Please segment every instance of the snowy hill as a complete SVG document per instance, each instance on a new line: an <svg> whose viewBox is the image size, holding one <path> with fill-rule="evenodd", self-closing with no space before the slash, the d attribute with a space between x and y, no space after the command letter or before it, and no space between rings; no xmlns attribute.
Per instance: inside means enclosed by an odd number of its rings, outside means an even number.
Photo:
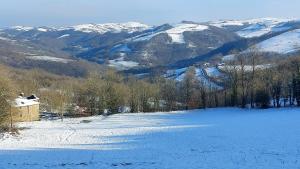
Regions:
<svg viewBox="0 0 300 169"><path fill-rule="evenodd" d="M106 66L114 67L118 70L124 70L135 71L139 73L151 73L143 70L158 67L166 67L165 70L178 69L193 65L197 65L201 62L209 62L220 56L230 56L231 51L244 51L253 46L260 46L261 50L275 52L282 54L291 53L298 50L297 43L298 39L296 30L300 28L300 21L295 19L259 18L261 19L241 20L225 20L200 23L189 21L185 21L175 24L166 24L155 26L151 26L136 22L120 23L92 24L85 24L59 28L47 27L36 27L18 26L0 30L2 41L8 40L23 44L24 42L29 43L37 49L41 49L53 53L56 58L78 59L78 58L97 63ZM52 56L52 55L41 53L36 56ZM4 52L0 53L0 57L5 56Z"/></svg>
<svg viewBox="0 0 300 169"><path fill-rule="evenodd" d="M286 54L300 50L300 29L295 29L297 30L290 31L274 37L264 41L258 44L257 46L261 51L270 52L274 52L284 54Z"/></svg>
<svg viewBox="0 0 300 169"><path fill-rule="evenodd" d="M146 169L160 168L167 169L213 169L236 168L251 169L255 168L262 169L270 168L275 169L290 168L298 168L300 155L300 132L299 128L300 118L299 109L283 109L251 110L232 108L224 108L222 109L213 109L163 113L131 114L121 114L105 117L99 116L75 119L65 119L63 123L59 120L22 123L18 125L23 128L18 136L3 136L0 140L0 169L7 169L50 169L77 168L91 169L100 168L111 169L115 168Z"/></svg>
<svg viewBox="0 0 300 169"><path fill-rule="evenodd" d="M150 66L163 65L183 59L192 57L206 53L238 38L236 34L220 28L212 28L208 25L190 22L183 22L171 25L167 24L156 26L150 26L135 22L129 22L127 23L88 24L60 28L34 27L25 27L19 26L2 30L8 36L17 39L29 41L38 45L43 44L43 47L48 47L62 50L78 57L99 63L103 63L107 60L119 60L123 59L132 63L135 62L142 66ZM119 50L118 46L126 46L127 51Z"/></svg>
<svg viewBox="0 0 300 169"><path fill-rule="evenodd" d="M209 27L205 25L196 24L188 23L180 23L182 24L177 24L173 26L169 29L165 31L153 32L149 34L149 33L145 35L140 35L136 37L131 38L130 40L132 40L136 42L138 41L142 41L149 40L158 35L162 34L166 34L171 38L173 43L185 43L185 41L183 33L186 32L194 32L201 31L209 29Z"/></svg>
<svg viewBox="0 0 300 169"><path fill-rule="evenodd" d="M88 24L78 25L67 28L60 28L60 30L66 30L70 29L75 31L79 31L87 33L96 33L103 34L108 32L113 33L128 32L126 33L140 32L152 28L149 26L141 23L135 22L130 22L126 23L115 23L97 24Z"/></svg>
<svg viewBox="0 0 300 169"><path fill-rule="evenodd" d="M203 69L201 68L195 68L195 75L199 82L209 89L222 89L222 87L214 82L211 78L217 78L223 75L222 74L222 73L218 71L215 67L210 67L208 68ZM178 82L183 81L184 77L185 78L188 68L179 68L181 69L172 70L168 70L164 75L164 77L178 81Z"/></svg>
<svg viewBox="0 0 300 169"><path fill-rule="evenodd" d="M259 18L261 19L241 20L235 20L221 21L211 22L210 24L217 27L226 28L232 26L236 26L241 27L241 29L235 32L240 36L246 38L260 37L261 36L270 33L285 31L291 28L293 28L292 27L291 23L295 23L300 22L296 19L288 19L268 18Z"/></svg>
<svg viewBox="0 0 300 169"><path fill-rule="evenodd" d="M281 19L265 18L267 19L251 20L246 22L250 24L251 25L237 32L237 34L241 36L242 37L248 38L257 37L267 34L271 32L276 32L285 31L291 28L291 25L285 25L293 20Z"/></svg>
<svg viewBox="0 0 300 169"><path fill-rule="evenodd" d="M7 29L25 32L32 31L34 30L42 32L55 31L66 31L70 30L87 33L95 33L104 34L110 32L110 33L114 33L127 32L127 33L140 32L152 28L149 26L141 23L135 22L130 22L126 23L116 23L96 24L86 24L78 25L67 27L56 28L44 27L36 27L18 26L14 26Z"/></svg>

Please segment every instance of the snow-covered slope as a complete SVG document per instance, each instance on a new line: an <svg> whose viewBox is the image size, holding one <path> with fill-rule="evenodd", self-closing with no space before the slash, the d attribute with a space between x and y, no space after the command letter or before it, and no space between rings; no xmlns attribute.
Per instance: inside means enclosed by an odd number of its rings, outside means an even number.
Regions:
<svg viewBox="0 0 300 169"><path fill-rule="evenodd" d="M23 32L33 31L44 32L53 31L57 31L60 29L48 27L36 27L20 26L14 26L7 29Z"/></svg>
<svg viewBox="0 0 300 169"><path fill-rule="evenodd" d="M44 56L30 55L32 56L27 56L28 59L35 60L46 61L53 62L68 63L73 61L70 59L59 58L51 56Z"/></svg>
<svg viewBox="0 0 300 169"><path fill-rule="evenodd" d="M34 27L18 26L14 26L10 28L13 29L14 29L18 31L29 31L34 29Z"/></svg>
<svg viewBox="0 0 300 169"><path fill-rule="evenodd" d="M239 31L236 33L242 37L248 38L257 37L264 35L271 32L278 32L287 30L291 28L290 26L286 26L285 24L293 20L285 19L277 19L269 18L266 18L262 19L256 19L248 21L248 22L250 25L250 26L245 28L240 31Z"/></svg>
<svg viewBox="0 0 300 169"><path fill-rule="evenodd" d="M198 23L190 21L186 21L176 24L164 24L156 26L149 26L138 22L118 23L96 24L86 24L60 28L42 27L26 27L18 26L11 29L3 29L0 38L1 41L10 39L23 42L27 42L39 48L64 54L73 57L80 58L107 66L111 66L121 70L141 69L134 72L143 72L145 68L173 65L172 69L197 65L199 61L209 62L218 55L227 55L234 51L243 51L265 40L261 47L271 52L270 47L277 50L286 50L281 53L290 53L297 44L298 38L294 36L295 34L284 37L268 39L282 33L299 28L300 22L294 19L261 18L263 19L241 20L227 20L212 22ZM232 59L231 55L224 57L224 61L227 59ZM41 54L42 56L53 56L50 54ZM253 36L258 38L251 39ZM246 40L243 38L251 38Z"/></svg>
<svg viewBox="0 0 300 169"><path fill-rule="evenodd" d="M0 139L0 169L95 169L99 168L108 169L222 169L295 169L300 167L300 131L299 127L300 117L299 109L280 109L254 110L231 108L214 109L163 113L131 114L119 114L105 118L100 116L76 119L67 119L63 122L59 121L43 121L18 124L23 128L18 136L6 136Z"/></svg>
<svg viewBox="0 0 300 169"><path fill-rule="evenodd" d="M166 34L172 39L172 43L185 43L185 41L183 33L186 32L194 32L201 31L209 29L209 27L205 25L196 24L186 23L181 23L175 25L171 28L165 31L153 32L147 33L143 35L140 35L136 37L129 39L131 41L136 41L134 42L149 40L156 36L160 34Z"/></svg>
<svg viewBox="0 0 300 169"><path fill-rule="evenodd" d="M220 73L220 70L216 67L209 67L204 69L207 75L212 78L219 78L225 76L221 71Z"/></svg>
<svg viewBox="0 0 300 169"><path fill-rule="evenodd" d="M212 81L211 81L210 77L207 77L206 75L206 71L204 69L200 68L195 68L195 75L199 82L205 86L210 89L222 89L222 87L218 85ZM186 75L188 68L179 68L181 69L172 70L168 70L164 77L171 79L173 79L180 82L181 81L183 81ZM209 74L212 75L212 73Z"/></svg>
<svg viewBox="0 0 300 169"><path fill-rule="evenodd" d="M113 33L128 32L126 33L140 32L151 28L152 27L141 23L135 22L129 22L127 23L115 23L97 24L86 24L78 25L67 28L61 28L61 30L70 29L87 33L93 33L91 32L102 34L109 32Z"/></svg>
<svg viewBox="0 0 300 169"><path fill-rule="evenodd" d="M245 23L245 21L235 20L221 20L217 21L214 21L210 22L210 25L215 26L221 28L226 28L228 26L243 26Z"/></svg>
<svg viewBox="0 0 300 169"><path fill-rule="evenodd" d="M115 23L95 24L86 24L78 25L67 27L56 28L44 27L35 27L17 26L11 27L8 29L24 32L35 30L40 32L57 31L65 31L70 30L82 32L87 33L95 33L104 34L108 32L115 33L128 32L126 33L140 32L151 28L152 27L145 24L144 24L136 22L129 22L125 23Z"/></svg>
<svg viewBox="0 0 300 169"><path fill-rule="evenodd" d="M120 58L112 60L109 60L109 62L108 66L112 67L118 70L125 70L139 66L139 63L132 61L128 61L124 60L124 57L120 57Z"/></svg>
<svg viewBox="0 0 300 169"><path fill-rule="evenodd" d="M246 27L236 32L239 36L246 38L250 38L257 37L267 34L271 32L275 32L284 31L290 29L291 27L288 23L298 21L295 19L288 19L268 18L259 18L261 19L241 20L227 20L212 22L210 24L221 28L225 28L231 26L237 26Z"/></svg>
<svg viewBox="0 0 300 169"><path fill-rule="evenodd" d="M192 24L178 24L173 28L166 31L167 34L172 38L172 42L175 43L185 43L184 37L183 34L185 32L189 32L202 31L208 29L209 29L209 27L204 25Z"/></svg>
<svg viewBox="0 0 300 169"><path fill-rule="evenodd" d="M205 71L204 69L198 68L196 70L196 76L200 82L201 83L205 86L206 86L211 89L215 89L219 90L224 88L220 86L212 81L211 80L207 75L206 77Z"/></svg>
<svg viewBox="0 0 300 169"><path fill-rule="evenodd" d="M300 29L295 29L297 30L290 31L277 36L270 39L264 41L258 44L257 46L261 51L270 52L274 52L278 53L285 54L297 51L298 50L300 50Z"/></svg>

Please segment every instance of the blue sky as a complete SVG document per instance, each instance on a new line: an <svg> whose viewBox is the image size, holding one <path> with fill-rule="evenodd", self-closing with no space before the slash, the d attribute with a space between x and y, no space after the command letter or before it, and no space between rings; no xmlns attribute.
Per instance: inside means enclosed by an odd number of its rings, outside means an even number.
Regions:
<svg viewBox="0 0 300 169"><path fill-rule="evenodd" d="M300 14L299 10L300 4L300 0L0 0L0 27L19 25L34 26L64 26L85 23L125 22L130 21L137 21L149 24L156 25L163 23L172 23L179 22L183 20L202 21L222 19L242 19L263 17L296 18L300 18Z"/></svg>

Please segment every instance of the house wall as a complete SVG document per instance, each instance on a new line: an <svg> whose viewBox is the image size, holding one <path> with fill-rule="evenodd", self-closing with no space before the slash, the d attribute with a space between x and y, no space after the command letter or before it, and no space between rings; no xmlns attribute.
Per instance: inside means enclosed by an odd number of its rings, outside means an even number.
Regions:
<svg viewBox="0 0 300 169"><path fill-rule="evenodd" d="M38 121L40 119L39 116L39 104L37 104L33 105L20 107L12 107L13 121L16 122L21 122Z"/></svg>

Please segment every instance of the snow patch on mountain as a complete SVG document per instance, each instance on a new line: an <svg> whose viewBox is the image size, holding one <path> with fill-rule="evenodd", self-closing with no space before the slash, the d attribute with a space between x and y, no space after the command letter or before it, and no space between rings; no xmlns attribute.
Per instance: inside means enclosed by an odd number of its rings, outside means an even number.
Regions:
<svg viewBox="0 0 300 169"><path fill-rule="evenodd" d="M275 25L281 23L293 21L295 21L298 19L285 19L266 17L268 18L247 19L249 20L221 20L209 22L210 25L222 28L229 26L240 26L256 24L263 24L263 23L267 24L271 24Z"/></svg>
<svg viewBox="0 0 300 169"><path fill-rule="evenodd" d="M126 53L131 52L131 50L128 46L127 44L119 44L117 45L112 48L112 52L122 52Z"/></svg>
<svg viewBox="0 0 300 169"><path fill-rule="evenodd" d="M234 60L235 56L235 54L229 54L231 55L226 55L222 57L222 61L229 61Z"/></svg>
<svg viewBox="0 0 300 169"><path fill-rule="evenodd" d="M162 33L163 32L149 32L151 33L147 33L140 35L137 36L126 40L127 41L138 42L142 41L146 41L150 40L154 37Z"/></svg>
<svg viewBox="0 0 300 169"><path fill-rule="evenodd" d="M207 77L204 71L205 71L204 69L200 68L195 68L195 76L199 81L202 84L208 88L221 89L222 89L222 87L218 85L212 81L211 81L209 77ZM186 75L186 73L188 70L188 68L179 68L181 69L169 70L168 70L164 77L169 79L173 79L179 82L183 81Z"/></svg>
<svg viewBox="0 0 300 169"><path fill-rule="evenodd" d="M229 26L243 26L245 22L244 21L234 20L218 20L220 21L215 21L210 23L210 25L217 27L222 28Z"/></svg>
<svg viewBox="0 0 300 169"><path fill-rule="evenodd" d="M11 42L15 42L17 40L8 39L10 38L0 36L0 40L5 41Z"/></svg>
<svg viewBox="0 0 300 169"><path fill-rule="evenodd" d="M188 23L189 24L184 23L180 23L173 26L174 27L165 31L153 32L146 33L142 35L137 36L133 38L128 39L127 41L131 41L135 42L151 40L154 37L161 34L166 34L172 39L172 43L178 43L180 44L185 43L183 32L188 32L203 31L209 29L209 27L205 25L196 24L192 24Z"/></svg>
<svg viewBox="0 0 300 169"><path fill-rule="evenodd" d="M222 65L218 66L218 68L219 69L226 72L230 71L241 70L243 69L244 71L249 72L253 71L253 67L252 65L244 65L243 67L239 65ZM264 64L260 65L256 65L254 68L256 70L262 70L270 68L274 65L271 64Z"/></svg>
<svg viewBox="0 0 300 169"><path fill-rule="evenodd" d="M58 31L60 30L56 28L44 27L35 27L19 26L15 26L11 27L8 29L13 30L23 32L33 31L44 32L54 31Z"/></svg>
<svg viewBox="0 0 300 169"><path fill-rule="evenodd" d="M298 50L300 50L300 29L295 29L297 30L290 31L277 36L264 41L258 44L257 46L261 51L268 52L274 52L284 54L286 54L294 52Z"/></svg>
<svg viewBox="0 0 300 169"><path fill-rule="evenodd" d="M125 70L135 67L139 66L139 63L132 61L126 61L125 62L124 57L121 57L117 59L109 60L109 64L108 66L116 68L118 70Z"/></svg>
<svg viewBox="0 0 300 169"><path fill-rule="evenodd" d="M258 18L260 19L240 20L223 20L210 22L209 24L220 28L225 28L231 26L244 26L245 28L236 32L239 36L246 38L250 38L257 37L267 34L271 32L278 32L287 30L291 28L292 27L285 25L290 22L295 22L298 20L296 19L289 19L269 18Z"/></svg>
<svg viewBox="0 0 300 169"><path fill-rule="evenodd" d="M173 28L166 31L167 34L172 38L172 42L175 43L185 43L183 32L187 32L201 31L209 29L209 27L204 25L192 24L178 24Z"/></svg>
<svg viewBox="0 0 300 169"><path fill-rule="evenodd" d="M48 29L44 28L37 28L38 31L43 32L48 32Z"/></svg>
<svg viewBox="0 0 300 169"><path fill-rule="evenodd" d="M54 62L67 63L71 62L73 60L68 59L60 58L49 56L27 56L27 58L33 60L48 61Z"/></svg>
<svg viewBox="0 0 300 169"><path fill-rule="evenodd" d="M181 69L169 70L168 70L166 74L163 76L166 78L173 78L175 77L177 81L182 81L183 79L184 73L186 72L188 68L179 68ZM182 74L183 76L181 76Z"/></svg>
<svg viewBox="0 0 300 169"><path fill-rule="evenodd" d="M224 88L220 86L215 83L209 79L206 75L204 71L205 70L201 68L197 68L195 69L196 73L196 76L200 82L201 83L208 88L220 90Z"/></svg>
<svg viewBox="0 0 300 169"><path fill-rule="evenodd" d="M14 26L10 28L13 29L14 29L18 31L25 31L23 32L29 31L34 29L34 27L20 26Z"/></svg>
<svg viewBox="0 0 300 169"><path fill-rule="evenodd" d="M148 29L152 27L141 23L135 22L129 22L127 23L115 23L97 24L86 24L78 25L67 28L62 28L62 30L67 29L74 29L72 30L88 33L95 33L104 34L109 32L114 33L126 32L131 33L136 32L140 32Z"/></svg>
<svg viewBox="0 0 300 169"><path fill-rule="evenodd" d="M56 39L60 39L65 38L70 36L70 34L66 34L62 35Z"/></svg>
<svg viewBox="0 0 300 169"><path fill-rule="evenodd" d="M225 75L221 72L220 71L217 67L209 67L204 69L206 73L209 77L215 78L219 78Z"/></svg>
<svg viewBox="0 0 300 169"><path fill-rule="evenodd" d="M238 35L242 37L248 38L257 37L267 34L271 32L278 32L287 30L291 28L290 26L286 26L285 24L292 21L291 19L280 19L268 18L264 18L262 19L258 19L248 20L246 23L251 25L237 32Z"/></svg>

